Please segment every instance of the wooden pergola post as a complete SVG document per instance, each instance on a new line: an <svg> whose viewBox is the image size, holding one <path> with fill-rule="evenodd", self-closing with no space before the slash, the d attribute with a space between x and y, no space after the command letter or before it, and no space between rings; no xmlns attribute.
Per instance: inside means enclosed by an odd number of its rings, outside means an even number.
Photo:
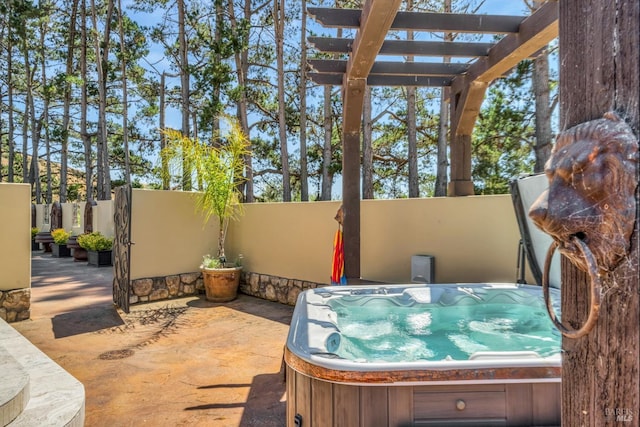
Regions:
<svg viewBox="0 0 640 427"><path fill-rule="evenodd" d="M451 119L450 134L450 160L451 168L450 179L447 192L448 196L465 196L474 194L473 183L471 173L471 160L472 156L471 135L489 82L475 81L467 82L467 76L454 79L457 84L452 86L450 101L450 115Z"/></svg>
<svg viewBox="0 0 640 427"><path fill-rule="evenodd" d="M562 424L568 426L585 426L640 425L640 305L638 259L638 213L629 256L607 279L608 285L600 307L600 317L594 329L584 337L576 339L563 338L562 401ZM626 120L637 136L640 129L640 0L561 0L559 13L560 53L560 101L561 129L566 129L583 122L602 117L603 113L614 110ZM584 321L588 307L589 294L588 277L563 258L562 267L562 317L565 324L576 326Z"/></svg>
<svg viewBox="0 0 640 427"><path fill-rule="evenodd" d="M387 33L394 19L400 4L400 0L367 0L363 8L360 27L356 36L343 79L343 179L344 239L345 273L347 281L360 279L360 148L361 143L360 139L364 97L368 76Z"/></svg>
<svg viewBox="0 0 640 427"><path fill-rule="evenodd" d="M360 156L361 120L366 84L366 80L362 78L349 80L345 79L343 86L343 116L342 137L343 154L342 187L344 220L343 218L344 236L345 274L347 281L360 278L360 188ZM353 113L360 111L359 115Z"/></svg>

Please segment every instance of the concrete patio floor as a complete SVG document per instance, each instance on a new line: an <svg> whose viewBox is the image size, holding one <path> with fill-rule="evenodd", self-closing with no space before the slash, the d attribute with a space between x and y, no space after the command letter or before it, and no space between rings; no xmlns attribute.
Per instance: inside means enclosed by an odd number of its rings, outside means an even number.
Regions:
<svg viewBox="0 0 640 427"><path fill-rule="evenodd" d="M288 306L242 295L230 303L218 304L208 302L201 296L132 306L131 313L125 314L112 305L112 269L91 267L70 258L52 258L50 254L34 252L32 258L32 283L31 320L11 324L24 336L84 384L86 395L86 426L284 426L286 403L282 356L293 308Z"/></svg>

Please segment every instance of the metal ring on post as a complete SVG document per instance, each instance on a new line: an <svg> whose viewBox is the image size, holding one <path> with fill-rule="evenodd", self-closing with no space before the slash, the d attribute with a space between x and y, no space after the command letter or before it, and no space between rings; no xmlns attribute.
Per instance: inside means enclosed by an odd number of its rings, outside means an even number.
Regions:
<svg viewBox="0 0 640 427"><path fill-rule="evenodd" d="M544 267L542 285L544 298L548 313L552 321L558 330L565 336L569 338L579 338L589 333L595 325L599 316L599 312L601 299L601 285L600 280L593 255L586 244L578 238L574 236L573 241L582 253L589 269L591 297L591 301L589 313L587 320L581 328L576 330L565 327L560 321L558 321L549 296L549 273L551 262L553 255L559 244L554 240L548 251Z"/></svg>

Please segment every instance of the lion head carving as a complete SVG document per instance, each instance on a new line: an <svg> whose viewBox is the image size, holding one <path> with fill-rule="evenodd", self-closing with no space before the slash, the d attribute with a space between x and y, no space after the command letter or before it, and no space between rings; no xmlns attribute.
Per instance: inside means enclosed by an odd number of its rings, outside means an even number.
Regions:
<svg viewBox="0 0 640 427"><path fill-rule="evenodd" d="M529 214L534 223L559 243L559 250L580 269L588 272L588 267L576 245L572 242L573 238L580 238L593 254L600 272L612 271L629 252L636 214L638 142L630 127L614 113L608 112L602 118L578 125L560 134L545 168L545 172L549 180L549 187L530 208Z"/></svg>

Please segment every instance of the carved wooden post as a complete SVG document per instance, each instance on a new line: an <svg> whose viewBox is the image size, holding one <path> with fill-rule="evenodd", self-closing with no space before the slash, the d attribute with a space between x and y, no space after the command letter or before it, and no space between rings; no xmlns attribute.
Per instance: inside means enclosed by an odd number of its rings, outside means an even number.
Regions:
<svg viewBox="0 0 640 427"><path fill-rule="evenodd" d="M60 203L56 201L52 203L51 208L51 212L50 216L51 220L51 231L63 227L63 216L62 207Z"/></svg>
<svg viewBox="0 0 640 427"><path fill-rule="evenodd" d="M562 424L568 426L638 425L640 416L640 327L640 306L638 270L638 219L636 210L635 229L631 239L631 250L627 257L605 280L599 319L595 327L588 335L577 339L563 338L562 411ZM640 0L564 0L560 2L560 96L561 128L567 129L580 123L601 117L606 111L615 110L630 125L637 138L640 127L639 103L640 99ZM564 324L578 327L585 320L589 306L589 287L587 274L579 270L564 258L562 264L562 316Z"/></svg>
<svg viewBox="0 0 640 427"><path fill-rule="evenodd" d="M97 202L93 200L88 200L85 204L84 213L84 233L89 233L93 232L93 206L97 206Z"/></svg>

